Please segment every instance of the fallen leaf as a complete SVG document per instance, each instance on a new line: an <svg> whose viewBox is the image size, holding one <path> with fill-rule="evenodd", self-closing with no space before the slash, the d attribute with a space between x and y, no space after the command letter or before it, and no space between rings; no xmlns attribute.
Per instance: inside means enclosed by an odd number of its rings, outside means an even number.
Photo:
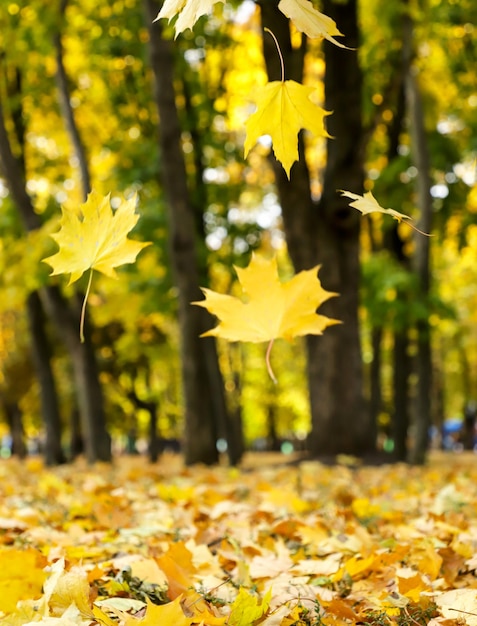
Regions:
<svg viewBox="0 0 477 626"><path fill-rule="evenodd" d="M18 601L29 598L37 598L41 596L42 588L43 583L47 576L43 570L46 563L43 555L36 550L32 549L2 549L0 552L0 611L7 613L14 610Z"/></svg>
<svg viewBox="0 0 477 626"><path fill-rule="evenodd" d="M465 623L469 626L477 626L477 589L454 589L449 591L436 595L434 599L443 616L452 619L457 620L461 623Z"/></svg>
<svg viewBox="0 0 477 626"><path fill-rule="evenodd" d="M262 617L267 611L270 605L271 593L271 588L259 602L257 596L252 594L241 587L237 596L231 607L231 612L228 619L228 625L233 626L249 626Z"/></svg>
<svg viewBox="0 0 477 626"><path fill-rule="evenodd" d="M181 603L182 596L178 596L174 601L164 605L155 605L148 601L145 617L139 620L133 617L129 617L125 622L125 626L134 626L138 625L143 626L189 626L194 620L184 614Z"/></svg>
<svg viewBox="0 0 477 626"><path fill-rule="evenodd" d="M168 596L171 600L175 599L193 586L196 569L192 561L192 555L182 542L178 542L171 545L168 551L163 555L157 558L157 563L166 576L168 581Z"/></svg>

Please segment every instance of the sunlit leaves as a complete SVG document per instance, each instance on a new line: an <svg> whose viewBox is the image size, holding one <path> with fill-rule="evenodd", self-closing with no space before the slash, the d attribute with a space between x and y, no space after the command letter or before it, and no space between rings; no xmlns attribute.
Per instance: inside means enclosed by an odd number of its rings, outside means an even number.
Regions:
<svg viewBox="0 0 477 626"><path fill-rule="evenodd" d="M298 134L301 129L306 129L318 136L329 137L324 125L324 117L330 114L312 102L310 97L315 91L312 87L308 87L291 80L270 82L256 91L255 98L257 109L246 123L245 158L261 136L269 134L272 139L274 152L277 160L281 162L289 178L292 164L298 160Z"/></svg>
<svg viewBox="0 0 477 626"><path fill-rule="evenodd" d="M187 471L176 456L154 466L139 458L125 458L112 470L108 467L85 468L82 464L61 468L61 478L35 459L22 468L12 460L0 465L2 508L0 520L3 594L0 601L5 626L45 625L54 626L136 626L158 624L166 626L239 626L301 623L308 624L320 617L333 624L354 623L398 623L443 623L442 617L473 624L477 598L473 586L477 564L473 542L477 527L474 502L477 496L477 473L472 460L453 459L452 468L439 453L431 458L430 466L410 469L405 466L360 467L328 466L310 461L299 466L268 465L269 457L249 457L245 471L199 467ZM95 519L95 506L111 493L130 503L130 514L116 531ZM450 503L437 516L429 507L450 484L461 502L458 513ZM181 496L166 500L157 490L158 483ZM15 479L15 498L10 496Z"/></svg>

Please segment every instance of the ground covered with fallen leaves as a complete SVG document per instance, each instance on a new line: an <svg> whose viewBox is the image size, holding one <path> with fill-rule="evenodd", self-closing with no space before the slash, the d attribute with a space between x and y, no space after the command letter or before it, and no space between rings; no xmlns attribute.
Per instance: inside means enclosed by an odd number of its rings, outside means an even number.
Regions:
<svg viewBox="0 0 477 626"><path fill-rule="evenodd" d="M179 457L167 456L154 466L139 458L118 458L112 466L89 467L81 463L47 470L38 459L0 461L0 623L15 626L26 624L132 626L248 626L335 625L356 624L413 626L428 624L477 624L477 458L471 455L437 454L424 469L400 465L376 467L323 466L313 461L291 466L276 464L261 456L243 469L183 467Z"/></svg>

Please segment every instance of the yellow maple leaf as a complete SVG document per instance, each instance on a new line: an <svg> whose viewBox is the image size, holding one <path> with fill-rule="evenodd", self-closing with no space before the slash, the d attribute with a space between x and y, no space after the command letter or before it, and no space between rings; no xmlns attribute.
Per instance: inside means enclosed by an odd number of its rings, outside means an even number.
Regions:
<svg viewBox="0 0 477 626"><path fill-rule="evenodd" d="M427 233L422 232L412 224L411 225L412 218L407 215L390 208L383 208L377 201L371 192L369 191L362 195L343 190L339 190L343 197L344 196L355 200L349 204L358 210L364 215L374 212L390 215L399 222L403 221L416 231L424 235L431 236Z"/></svg>
<svg viewBox="0 0 477 626"><path fill-rule="evenodd" d="M60 247L59 252L42 260L53 268L50 275L71 274L69 284L75 283L85 271L90 270L90 275L81 314L80 327L80 338L84 341L83 331L87 298L90 291L93 269L111 277L116 278L115 267L135 261L138 253L151 243L130 240L127 236L139 219L139 215L135 213L136 195L123 202L113 213L110 202L110 195L104 196L92 191L80 208L79 213L63 208L59 231L51 235Z"/></svg>
<svg viewBox="0 0 477 626"><path fill-rule="evenodd" d="M224 0L166 0L154 21L164 18L170 20L176 16L178 16L175 26L175 37L188 28L192 29L196 21L203 15L207 14L216 2L224 2Z"/></svg>
<svg viewBox="0 0 477 626"><path fill-rule="evenodd" d="M156 605L147 600L147 608L144 618L139 620L134 617L127 618L125 622L125 626L156 626L160 624L166 626L172 625L177 626L190 626L194 619L185 615L182 606L182 596L178 596L175 600L163 605Z"/></svg>
<svg viewBox="0 0 477 626"><path fill-rule="evenodd" d="M255 98L257 109L250 117L246 123L245 158L260 137L267 134L271 136L275 155L289 177L291 167L298 158L298 132L302 129L306 129L319 136L330 137L324 127L324 117L331 114L310 101L310 96L316 90L291 80L285 81L273 81L258 89Z"/></svg>
<svg viewBox="0 0 477 626"><path fill-rule="evenodd" d="M269 260L253 254L249 266L245 268L235 267L243 291L247 298L247 303L233 296L220 294L208 289L202 289L207 299L192 303L203 307L220 319L218 325L201 336L216 336L232 341L259 342L270 342L269 351L274 340L278 338L292 339L294 337L310 334L321 335L326 327L340 322L315 313L318 307L335 294L327 291L322 287L317 275L320 266L301 272L285 283L281 283L279 278L276 257ZM275 380L268 363L269 350L267 356L267 364L271 378Z"/></svg>
<svg viewBox="0 0 477 626"><path fill-rule="evenodd" d="M231 607L231 612L227 622L231 626L248 626L263 616L267 611L269 607L271 598L271 589L265 594L260 603L257 597L249 593L241 586L239 592Z"/></svg>
<svg viewBox="0 0 477 626"><path fill-rule="evenodd" d="M62 216L60 222L60 231L51 235L60 248L57 253L42 260L53 268L51 275L71 273L69 284L75 283L86 270L94 269L110 277L116 277L115 267L134 262L139 251L151 242L132 241L126 237L138 221L139 215L135 213L136 195L125 201L113 212L110 203L110 195L104 196L92 191L83 205L81 205L79 215L73 211L62 208Z"/></svg>
<svg viewBox="0 0 477 626"><path fill-rule="evenodd" d="M276 257L269 260L254 254L247 268L235 267L241 286L248 299L246 303L236 297L217 293L209 289L202 288L207 300L192 303L204 307L219 318L220 322L218 326L206 332L202 336L217 336L232 341L263 342L278 338L290 339L294 337L309 334L321 334L325 328L337 321L315 313L317 308L324 302L336 294L327 291L322 287L317 275L320 266L301 272L285 283L281 283L278 274Z"/></svg>
<svg viewBox="0 0 477 626"><path fill-rule="evenodd" d="M314 8L310 0L280 0L278 7L282 13L291 19L296 28L311 38L324 38L336 45L343 48L348 47L337 41L333 36L343 36L343 33L339 31L335 22L328 16L320 12Z"/></svg>

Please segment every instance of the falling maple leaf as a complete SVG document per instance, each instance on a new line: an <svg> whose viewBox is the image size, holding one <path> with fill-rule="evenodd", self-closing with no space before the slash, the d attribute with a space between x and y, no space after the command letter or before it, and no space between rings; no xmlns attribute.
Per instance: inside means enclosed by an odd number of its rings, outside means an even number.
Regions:
<svg viewBox="0 0 477 626"><path fill-rule="evenodd" d="M188 28L192 29L196 21L203 15L207 14L216 2L224 2L224 0L166 0L154 21L164 18L170 20L178 15L178 18L175 24L175 37Z"/></svg>
<svg viewBox="0 0 477 626"><path fill-rule="evenodd" d="M298 30L304 33L311 38L324 38L336 45L343 48L348 47L337 41L333 36L343 36L343 33L339 31L335 22L328 16L320 12L314 8L311 1L307 0L280 0L278 7L282 13L290 19Z"/></svg>
<svg viewBox="0 0 477 626"><path fill-rule="evenodd" d="M127 236L139 219L139 215L134 212L137 200L136 195L121 203L113 214L110 202L110 194L104 196L92 191L80 208L79 213L63 208L59 231L51 235L60 247L59 252L42 260L53 268L51 275L66 273L71 275L68 284L72 284L80 278L86 270L91 271L81 314L80 329L81 340L84 341L83 331L86 302L90 291L93 269L111 277L116 278L115 268L121 265L134 262L139 252L151 243L130 240Z"/></svg>
<svg viewBox="0 0 477 626"><path fill-rule="evenodd" d="M390 215L399 222L403 221L416 231L424 235L431 236L427 233L425 233L417 228L411 223L412 219L411 217L407 215L390 208L386 209L379 205L373 194L369 191L362 195L355 194L349 191L339 190L342 195L355 200L349 204L365 215L375 212Z"/></svg>
<svg viewBox="0 0 477 626"><path fill-rule="evenodd" d="M136 195L125 201L113 212L110 203L110 194L104 196L92 191L83 205L81 205L79 215L74 211L63 208L60 223L60 231L51 235L61 248L57 253L42 260L53 268L51 275L71 273L69 284L75 283L88 269L94 269L110 277L116 277L115 267L135 261L138 253L151 242L130 241L127 236L139 219L139 215L135 213Z"/></svg>
<svg viewBox="0 0 477 626"><path fill-rule="evenodd" d="M324 127L324 118L331 113L312 103L310 96L316 89L306 86L291 80L285 81L273 81L258 89L256 93L256 101L257 109L246 122L246 138L244 148L246 157L259 138L267 134L271 136L275 155L289 177L291 167L298 158L298 132L302 129L306 129L318 136L330 137Z"/></svg>
<svg viewBox="0 0 477 626"><path fill-rule="evenodd" d="M336 293L327 292L322 286L317 275L320 266L301 272L285 283L281 283L278 274L277 262L275 257L269 260L253 254L248 268L235 267L243 291L247 298L247 303L233 296L220 294L206 288L202 289L207 299L191 303L205 308L220 319L218 326L206 332L201 336L216 336L232 341L259 342L270 342L269 349L276 338L290 339L309 334L321 335L326 327L340 322L316 313L317 308ZM267 351L267 366L268 362L269 351ZM270 375L274 378L269 367Z"/></svg>

